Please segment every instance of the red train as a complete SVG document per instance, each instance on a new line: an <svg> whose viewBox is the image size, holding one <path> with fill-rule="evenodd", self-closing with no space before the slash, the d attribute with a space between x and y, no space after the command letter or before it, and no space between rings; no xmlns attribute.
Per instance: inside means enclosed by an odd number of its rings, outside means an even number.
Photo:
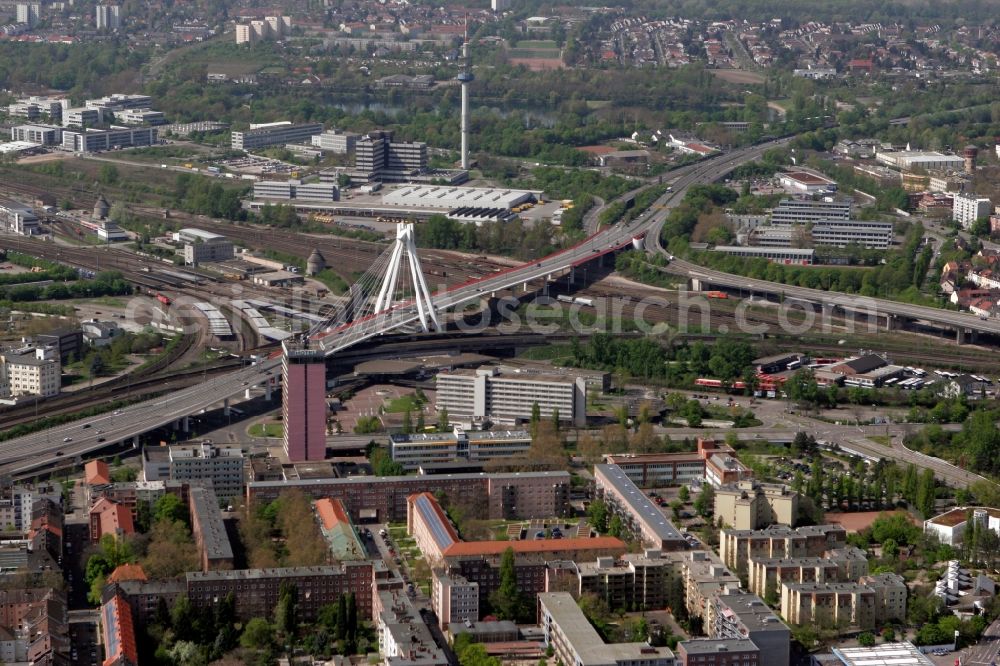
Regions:
<svg viewBox="0 0 1000 666"><path fill-rule="evenodd" d="M728 299L729 297L727 293L720 291L706 291L705 294L707 298L714 299Z"/></svg>

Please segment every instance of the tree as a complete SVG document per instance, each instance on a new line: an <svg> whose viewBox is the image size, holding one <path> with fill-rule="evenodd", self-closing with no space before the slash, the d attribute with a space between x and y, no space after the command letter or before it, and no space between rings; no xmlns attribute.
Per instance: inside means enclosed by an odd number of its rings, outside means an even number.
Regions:
<svg viewBox="0 0 1000 666"><path fill-rule="evenodd" d="M715 497L714 490L711 485L703 482L701 490L693 505L695 510L701 517L706 518L710 517L714 512L714 499Z"/></svg>
<svg viewBox="0 0 1000 666"><path fill-rule="evenodd" d="M609 523L608 530L608 535L618 538L622 538L624 533L624 525L620 516L616 514L612 516L612 517Z"/></svg>
<svg viewBox="0 0 1000 666"><path fill-rule="evenodd" d="M412 434L413 430L412 415L410 409L407 409L404 413L403 417L402 426L401 426L403 434Z"/></svg>
<svg viewBox="0 0 1000 666"><path fill-rule="evenodd" d="M520 621L524 614L525 604L517 581L513 548L507 548L502 555L500 565L500 581L498 589L490 596L490 602L494 612L500 620Z"/></svg>
<svg viewBox="0 0 1000 666"><path fill-rule="evenodd" d="M681 502L686 503L690 500L690 492L687 485L682 485L678 491L678 498Z"/></svg>
<svg viewBox="0 0 1000 666"><path fill-rule="evenodd" d="M188 511L182 500L172 493L167 493L158 499L153 508L153 516L154 522L166 521L171 522L177 521L187 524L189 519Z"/></svg>
<svg viewBox="0 0 1000 666"><path fill-rule="evenodd" d="M271 624L264 618L257 617L250 619L247 623L240 640L240 644L247 649L262 650L268 650L274 646L274 630Z"/></svg>
<svg viewBox="0 0 1000 666"><path fill-rule="evenodd" d="M278 601L274 611L275 619L275 628L290 641L295 638L298 626L297 608L298 598L298 590L296 585L289 583L281 583Z"/></svg>
<svg viewBox="0 0 1000 666"><path fill-rule="evenodd" d="M450 428L449 416L447 408L442 408L438 414L438 432L447 432Z"/></svg>
<svg viewBox="0 0 1000 666"><path fill-rule="evenodd" d="M588 516L590 524L594 526L597 531L602 533L607 531L608 527L608 511L606 503L600 499L593 500L588 508Z"/></svg>
<svg viewBox="0 0 1000 666"><path fill-rule="evenodd" d="M536 401L532 403L530 419L530 431L533 436L541 419L541 411L539 403Z"/></svg>
<svg viewBox="0 0 1000 666"><path fill-rule="evenodd" d="M420 433L424 432L426 428L425 419L423 411L423 407L418 413L416 424L416 432Z"/></svg>
<svg viewBox="0 0 1000 666"><path fill-rule="evenodd" d="M876 643L876 639L874 635L870 632L862 632L857 638L859 645L863 647L873 647Z"/></svg>

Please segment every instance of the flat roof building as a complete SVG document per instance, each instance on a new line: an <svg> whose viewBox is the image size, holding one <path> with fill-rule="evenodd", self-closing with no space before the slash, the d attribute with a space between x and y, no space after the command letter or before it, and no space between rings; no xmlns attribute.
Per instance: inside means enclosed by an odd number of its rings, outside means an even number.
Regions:
<svg viewBox="0 0 1000 666"><path fill-rule="evenodd" d="M726 564L741 573L747 573L750 561L754 558L783 558L818 557L829 551L846 547L846 531L843 526L835 524L807 526L794 529L785 525L773 525L761 530L739 530L727 528L720 530L719 555Z"/></svg>
<svg viewBox="0 0 1000 666"><path fill-rule="evenodd" d="M900 642L896 643L886 643L872 647L843 647L833 648L832 652L838 661L836 663L845 666L934 666L935 662L928 657L919 649L910 642Z"/></svg>
<svg viewBox="0 0 1000 666"><path fill-rule="evenodd" d="M766 657L766 666L788 666L790 661L790 630L757 595L746 593L735 593L717 596L712 600L710 616L705 626L710 636L717 639L743 639L752 641Z"/></svg>
<svg viewBox="0 0 1000 666"><path fill-rule="evenodd" d="M750 639L726 639L698 638L679 642L677 646L677 666L754 666L765 663L761 658L759 649Z"/></svg>
<svg viewBox="0 0 1000 666"><path fill-rule="evenodd" d="M198 551L202 571L228 570L233 568L233 550L226 530L218 500L211 488L199 486L191 486L188 495L189 500L188 504L191 520L191 528Z"/></svg>
<svg viewBox="0 0 1000 666"><path fill-rule="evenodd" d="M836 182L816 174L803 171L780 172L777 175L780 186L790 193L797 194L810 194L837 191L837 186Z"/></svg>
<svg viewBox="0 0 1000 666"><path fill-rule="evenodd" d="M407 497L419 492L444 493L452 504L466 507L472 516L493 519L518 519L547 518L569 515L570 474L565 471L542 472L446 474L423 476L374 477L368 476L355 477L251 482L247 486L248 503L275 500L285 489L296 488L315 499L326 497L341 499L351 516L366 516L381 522L401 522L407 519Z"/></svg>
<svg viewBox="0 0 1000 666"><path fill-rule="evenodd" d="M315 509L321 532L330 546L331 554L336 561L367 559L368 555L367 551L360 539L341 500L337 499L323 498L315 501Z"/></svg>
<svg viewBox="0 0 1000 666"><path fill-rule="evenodd" d="M586 425L586 403L588 380L605 383L606 373L567 372L559 373L531 368L520 368L496 366L486 366L474 369L458 369L436 375L436 410L446 409L451 417L466 418L473 422L514 423L529 421L536 403L543 417L551 417L557 410L561 419L579 426Z"/></svg>
<svg viewBox="0 0 1000 666"><path fill-rule="evenodd" d="M402 464L405 470L415 470L426 464L459 461L487 461L512 457L527 454L531 445L531 435L527 430L505 431L467 431L459 426L455 426L452 433L393 434L389 436L389 446L392 459Z"/></svg>
<svg viewBox="0 0 1000 666"><path fill-rule="evenodd" d="M11 128L11 140L28 142L44 146L56 146L62 144L62 127L54 125L29 124L27 125L16 125Z"/></svg>
<svg viewBox="0 0 1000 666"><path fill-rule="evenodd" d="M289 122L271 123L264 126L257 126L242 132L234 131L231 135L231 149L248 151L271 146L310 141L312 137L323 132L323 127L321 123L314 123L294 124Z"/></svg>
<svg viewBox="0 0 1000 666"><path fill-rule="evenodd" d="M903 150L901 151L877 151L876 160L880 163L905 171L911 171L915 169L932 170L944 170L948 169L960 171L964 168L964 159L957 155L950 155L935 151L919 151Z"/></svg>
<svg viewBox="0 0 1000 666"><path fill-rule="evenodd" d="M135 127L131 128L113 127L107 130L88 129L83 131L79 130L63 130L61 149L79 153L99 152L111 150L115 148L124 148L155 145L158 139L158 131L156 127Z"/></svg>
<svg viewBox="0 0 1000 666"><path fill-rule="evenodd" d="M798 511L799 495L790 488L782 484L769 484L745 479L733 485L718 487L715 492L715 519L722 521L724 525L739 530L752 530L762 528L775 523L793 526L798 522Z"/></svg>
<svg viewBox="0 0 1000 666"><path fill-rule="evenodd" d="M449 210L463 208L495 208L510 209L520 204L533 200L536 196L533 192L522 190L511 190L487 188L433 186L426 185L417 185L398 188L383 195L382 200L384 204L404 207L408 206L438 208Z"/></svg>
<svg viewBox="0 0 1000 666"><path fill-rule="evenodd" d="M215 446L209 439L198 443L173 445L165 447L145 447L143 451L143 477L145 481L204 481L210 483L216 496L224 500L230 500L243 495L245 479L245 458L241 447Z"/></svg>
<svg viewBox="0 0 1000 666"><path fill-rule="evenodd" d="M564 591L538 594L539 617L547 647L553 648L556 658L566 666L675 666L674 653L667 647L653 647L647 642L607 644L599 635L571 595Z"/></svg>
<svg viewBox="0 0 1000 666"><path fill-rule="evenodd" d="M647 547L665 550L685 550L688 546L687 542L680 533L667 519L663 512L632 481L616 464L599 464L594 467L595 490L596 496L603 499L614 514L620 516L627 530L636 536Z"/></svg>

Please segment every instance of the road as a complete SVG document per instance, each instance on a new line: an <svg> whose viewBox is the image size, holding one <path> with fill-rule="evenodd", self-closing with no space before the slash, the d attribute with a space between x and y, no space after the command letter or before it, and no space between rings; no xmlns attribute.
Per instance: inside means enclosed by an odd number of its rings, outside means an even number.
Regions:
<svg viewBox="0 0 1000 666"><path fill-rule="evenodd" d="M960 657L962 666L996 666L1000 657L1000 620L995 620L986 630L979 642L975 645L965 649L956 655L949 655L949 662L953 656Z"/></svg>

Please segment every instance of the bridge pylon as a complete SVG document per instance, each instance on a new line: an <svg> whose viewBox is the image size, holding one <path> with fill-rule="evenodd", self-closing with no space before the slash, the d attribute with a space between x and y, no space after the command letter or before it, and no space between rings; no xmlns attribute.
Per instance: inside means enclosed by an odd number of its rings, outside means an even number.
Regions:
<svg viewBox="0 0 1000 666"><path fill-rule="evenodd" d="M374 312L379 313L392 307L402 265L406 264L409 269L415 304L423 332L441 329L434 307L433 302L422 271L415 244L413 223L397 223L397 235L387 268L375 303Z"/></svg>

